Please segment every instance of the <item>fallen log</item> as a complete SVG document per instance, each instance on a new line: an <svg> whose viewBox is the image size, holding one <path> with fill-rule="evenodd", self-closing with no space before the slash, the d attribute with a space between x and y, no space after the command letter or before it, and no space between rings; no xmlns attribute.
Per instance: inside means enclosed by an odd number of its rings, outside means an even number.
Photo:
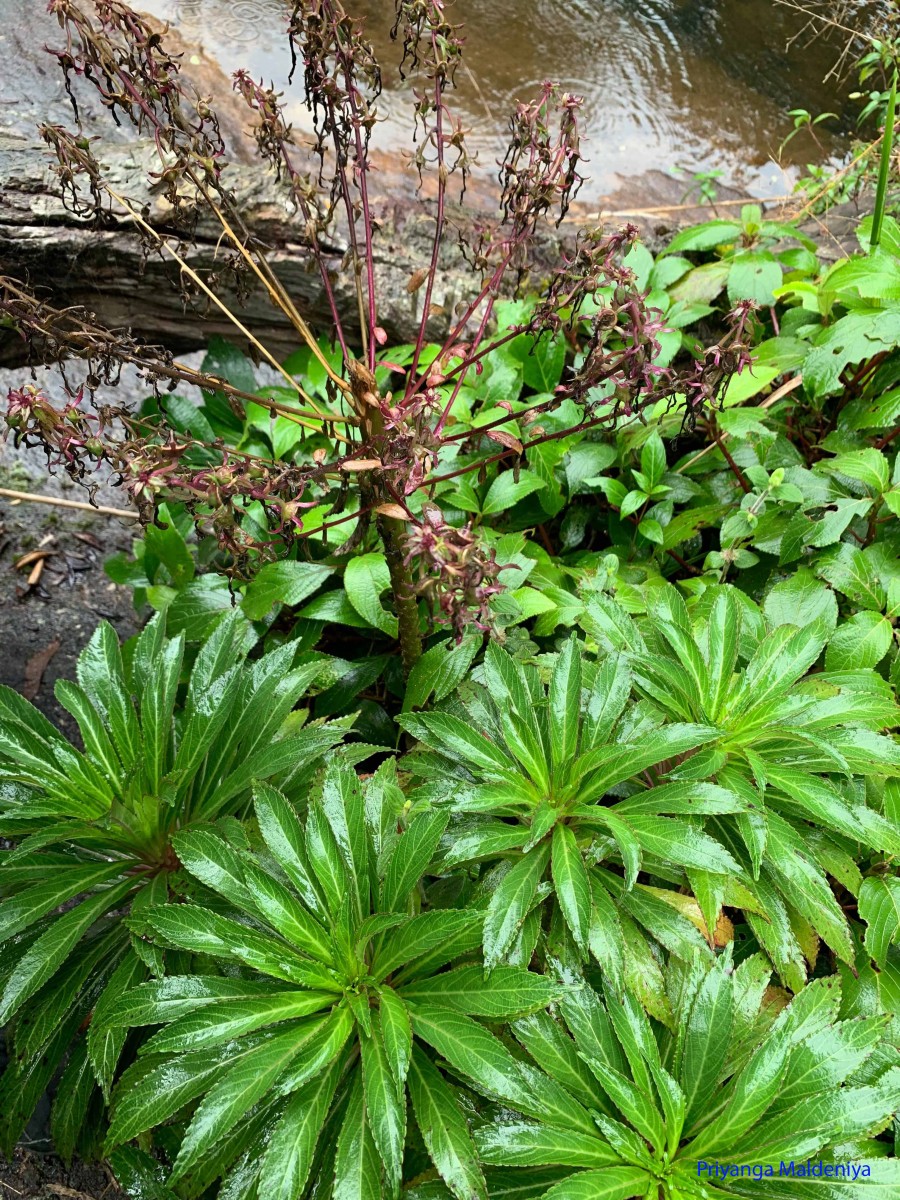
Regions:
<svg viewBox="0 0 900 1200"><path fill-rule="evenodd" d="M20 135L0 134L0 270L27 284L56 307L83 306L109 327L130 329L140 338L181 352L201 346L215 333L235 339L235 330L225 315L207 302L185 303L178 267L168 256L145 252L128 212L112 210L102 226L75 216L65 206L45 148ZM324 290L285 189L261 166L230 164L227 177L250 231L265 245L267 257L300 311L316 327L327 330L330 318ZM405 182L379 210L380 219L375 234L375 268L380 305L379 320L393 343L411 340L420 321L422 297L406 285L431 254L432 217ZM217 294L274 353L285 355L297 346L296 332L258 286L239 299L224 262L228 250L215 217L199 208L192 246L180 245L178 250L192 269L218 275ZM173 233L172 208L147 173L158 165L152 143L94 144L111 188L128 199L151 226L163 235ZM435 337L447 327L456 303L472 294L478 283L451 235L445 239L429 328ZM351 271L341 269L347 246L337 233L324 247L341 315L352 329L357 306ZM26 349L13 330L0 331L0 364L10 366L24 361Z"/></svg>

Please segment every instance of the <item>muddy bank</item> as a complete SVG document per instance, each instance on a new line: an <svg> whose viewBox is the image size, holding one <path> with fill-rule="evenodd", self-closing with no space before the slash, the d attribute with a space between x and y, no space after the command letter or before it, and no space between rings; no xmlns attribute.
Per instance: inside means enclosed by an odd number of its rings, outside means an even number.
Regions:
<svg viewBox="0 0 900 1200"><path fill-rule="evenodd" d="M125 1196L106 1167L81 1163L76 1160L69 1167L55 1155L19 1146L9 1163L0 1159L0 1195L5 1200L112 1200Z"/></svg>
<svg viewBox="0 0 900 1200"><path fill-rule="evenodd" d="M92 511L12 500L0 494L0 682L23 693L70 736L75 734L75 723L54 699L53 686L58 678L74 678L74 661L101 619L109 620L123 639L133 634L140 624L128 589L113 585L102 569L108 555L129 549L137 525ZM64 475L48 475L44 453L36 449L15 448L11 439L0 441L0 487L87 503L87 493ZM63 399L62 381L54 369L40 368L36 379L55 399ZM125 377L117 399L138 402L147 391L133 372ZM97 503L123 509L131 506L119 489L103 484L96 494ZM26 370L0 371L0 396L30 379Z"/></svg>

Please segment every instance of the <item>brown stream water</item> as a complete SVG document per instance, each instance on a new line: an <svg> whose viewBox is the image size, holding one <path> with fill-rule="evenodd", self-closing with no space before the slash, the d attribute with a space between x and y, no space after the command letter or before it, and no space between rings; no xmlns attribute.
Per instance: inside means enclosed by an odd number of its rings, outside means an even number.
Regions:
<svg viewBox="0 0 900 1200"><path fill-rule="evenodd" d="M681 174L686 191L696 171L722 171L722 181L764 196L789 190L797 165L844 153L853 110L842 101L851 84L826 78L837 58L841 45L803 35L806 18L773 0L457 0L447 8L451 19L466 26L466 65L454 103L483 165L491 165L502 148L506 116L517 99L530 99L543 79L553 79L584 96L590 183L581 197L592 199L609 192L620 181L652 169ZM298 128L309 126L298 87L287 86L290 58L284 34L285 0L144 0L136 6L173 23L186 43L213 58L228 72L243 66L286 92L287 111ZM392 88L388 70L377 145L387 150L408 145L410 122L406 91ZM388 62L392 55L388 35L393 9L391 0L357 0L346 5L353 14L366 18L368 34ZM779 158L779 145L793 127L789 109L840 113L817 129L818 143L805 133L795 138ZM855 9L861 27L870 5L860 2Z"/></svg>

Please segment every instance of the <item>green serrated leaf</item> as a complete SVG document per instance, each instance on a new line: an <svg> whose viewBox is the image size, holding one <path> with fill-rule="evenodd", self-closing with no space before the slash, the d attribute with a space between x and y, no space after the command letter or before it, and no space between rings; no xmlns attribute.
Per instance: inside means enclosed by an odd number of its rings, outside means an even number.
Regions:
<svg viewBox="0 0 900 1200"><path fill-rule="evenodd" d="M358 615L371 625L394 639L398 636L398 620L382 606L381 595L390 585L390 575L384 554L374 552L347 559L344 575L344 587L349 601Z"/></svg>

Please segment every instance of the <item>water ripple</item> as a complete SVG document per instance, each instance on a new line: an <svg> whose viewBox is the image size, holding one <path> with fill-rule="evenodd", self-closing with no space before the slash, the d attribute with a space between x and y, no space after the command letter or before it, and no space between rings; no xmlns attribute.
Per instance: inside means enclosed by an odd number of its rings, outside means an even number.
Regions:
<svg viewBox="0 0 900 1200"><path fill-rule="evenodd" d="M733 176L769 160L792 125L787 110L794 107L820 111L834 108L833 86L821 83L833 58L832 49L819 43L785 49L801 18L768 0L459 0L449 9L452 19L466 23L467 64L455 102L484 160L490 163L505 133L507 114L516 101L534 96L544 79L552 78L585 97L585 126L589 130L594 194L602 193L617 174L636 174L651 169L720 167ZM187 43L198 45L228 71L243 66L285 88L290 62L284 35L284 0L142 0L142 8L176 24ZM405 94L387 92L383 104L382 145L405 144L410 127ZM390 61L388 0L355 0L351 11L369 19L372 39ZM815 155L815 150L798 138L790 147L802 163ZM290 115L301 125L307 124L299 92L289 103Z"/></svg>

